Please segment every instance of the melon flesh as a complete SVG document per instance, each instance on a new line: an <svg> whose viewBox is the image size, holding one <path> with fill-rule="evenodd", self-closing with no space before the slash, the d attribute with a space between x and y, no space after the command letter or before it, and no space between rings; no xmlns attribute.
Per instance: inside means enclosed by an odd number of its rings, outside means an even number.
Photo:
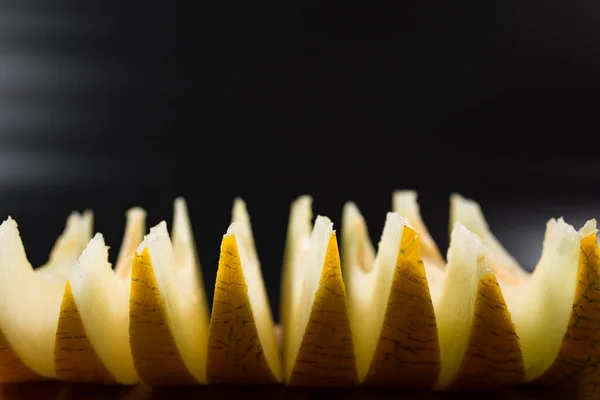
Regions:
<svg viewBox="0 0 600 400"><path fill-rule="evenodd" d="M421 216L420 207L417 201L418 197L416 191L408 190L398 190L393 193L392 204L392 211L407 219L408 223L417 231L420 239L421 256L424 263L427 274L427 279L430 286L435 286L442 278L446 262L437 245L428 230Z"/></svg>
<svg viewBox="0 0 600 400"><path fill-rule="evenodd" d="M132 384L138 381L131 355L128 332L129 318L128 312L129 290L129 280L122 278L115 274L108 260L108 249L101 234L97 233L84 251L79 260L73 267L69 281L74 299L87 336L97 356L105 367L119 383Z"/></svg>
<svg viewBox="0 0 600 400"><path fill-rule="evenodd" d="M407 220L395 213L388 213L376 257L366 231L366 226L356 207L353 203L348 203L345 210L345 224L356 224L356 230L343 229L343 254L347 251L353 251L357 254L346 254L342 260L343 269L347 287L351 326L355 342L358 373L359 382L363 380L366 376L378 342L392 286L394 272L404 226L408 224Z"/></svg>
<svg viewBox="0 0 600 400"><path fill-rule="evenodd" d="M418 227L413 228L409 220L396 213L388 213L377 252L374 257L365 222L354 203L346 203L343 215L343 256L344 274L347 281L350 313L355 342L359 380L371 384L422 386L432 385L439 389L455 386L477 387L508 383L519 383L523 375L522 357L513 333L514 327L487 256L482 240L459 223L455 223L448 253L448 263L440 266L440 257L436 257L436 247L420 218L415 192L395 192L395 208L405 211ZM422 233L426 239L421 241Z"/></svg>
<svg viewBox="0 0 600 400"><path fill-rule="evenodd" d="M447 256L448 262L445 275L438 285L431 287L431 291L438 333L440 351L441 371L436 387L444 388L450 384L457 374L466 351L472 327L475 307L475 303L479 281L487 274L493 274L485 257L483 244L479 237L465 228L462 224L456 223L452 231L449 249Z"/></svg>
<svg viewBox="0 0 600 400"><path fill-rule="evenodd" d="M541 376L554 362L559 352L568 329L573 309L575 293L577 289L581 240L588 235L596 233L596 220L590 220L578 231L560 218L550 220L547 225L541 257L530 278L519 285L509 284L499 281L515 324L522 348L525 366L526 381L531 381Z"/></svg>
<svg viewBox="0 0 600 400"><path fill-rule="evenodd" d="M450 198L450 224L460 221L466 227L480 237L485 245L493 267L495 270L499 280L504 284L518 284L528 279L530 275L519 264L513 256L506 250L495 236L491 232L479 204L472 200L464 197L457 193L453 193Z"/></svg>
<svg viewBox="0 0 600 400"><path fill-rule="evenodd" d="M174 207L172 233L170 238L164 221L152 228L139 246L132 263L129 310L129 337L134 361L139 377L145 384L155 386L206 383L206 359L208 328L208 311L202 273L186 202L180 197L174 200Z"/></svg>
<svg viewBox="0 0 600 400"><path fill-rule="evenodd" d="M410 190L398 190L393 193L392 211L397 213L401 216L405 217L418 233L421 239L421 255L425 263L433 266L443 267L446 263L437 245L431 236L422 218L419 205L417 201L418 197L416 191Z"/></svg>
<svg viewBox="0 0 600 400"><path fill-rule="evenodd" d="M245 277L248 285L248 297L256 323L258 338L266 357L266 360L278 383L282 379L281 366L281 360L278 347L275 341L274 332L274 324L269 301L254 240L250 219L245 202L238 197L234 202L232 213L232 226L227 234L235 234Z"/></svg>
<svg viewBox="0 0 600 400"><path fill-rule="evenodd" d="M301 293L300 289L300 285L302 277L302 272L307 261L311 242L311 233L313 228L312 197L306 196L301 196L292 203L290 210L284 254L284 262L281 281L281 292L280 317L283 328L283 343L289 343L292 335L295 330L295 306L291 306L297 303ZM286 344L283 348L284 359L287 360L289 348Z"/></svg>
<svg viewBox="0 0 600 400"><path fill-rule="evenodd" d="M433 385L439 389L445 389L456 381L462 382L477 369L493 371L497 363L505 363L504 355L484 350L478 355L465 355L480 346L491 344L487 331L474 329L482 322L499 329L511 329L510 317L506 311L494 313L479 305L486 294L485 286L495 282L494 273L489 265L481 239L458 222L453 229L447 264L441 268L432 262L429 269L423 266L425 257L419 259L419 249L414 250L414 245L419 246L420 230L412 227L407 220L396 213L388 213L374 261L365 249L371 249L365 222L354 203L347 203L344 212L343 248L344 272L348 285L350 314L355 341L359 380L370 384ZM500 379L518 381L522 373L520 363L514 365L504 364L504 368L512 370ZM496 302L493 309L506 308L503 298L486 298ZM513 342L507 341L504 352L519 351ZM490 358L483 366L476 363L474 357ZM431 269L439 271L434 280L429 281ZM474 316L477 309L481 314L476 324ZM425 254L430 254L431 244L424 247Z"/></svg>
<svg viewBox="0 0 600 400"><path fill-rule="evenodd" d="M494 269L519 336L525 367L525 381L532 381L542 376L555 361L568 331L573 312L575 294L578 289L582 238L596 234L596 220L590 220L578 231L561 218L551 220L547 223L541 257L532 273L527 273L492 234L479 204L454 193L451 198L451 221L459 221L481 237Z"/></svg>
<svg viewBox="0 0 600 400"><path fill-rule="evenodd" d="M46 280L57 282L63 282L67 280L73 263L81 254L83 250L93 235L93 214L91 210L86 210L81 214L74 212L68 217L66 226L64 232L57 240L50 253L49 260L43 265L36 269L36 273L41 277Z"/></svg>
<svg viewBox="0 0 600 400"><path fill-rule="evenodd" d="M92 212L87 212L82 215L74 212L69 216L65 230L52 249L49 261L37 271L33 269L27 258L16 222L10 217L0 225L0 329L21 361L36 374L48 378L55 378L54 361L54 341L57 323L65 282L72 266L79 256L90 238L92 227Z"/></svg>
<svg viewBox="0 0 600 400"><path fill-rule="evenodd" d="M285 361L286 381L290 379L296 360L307 324L308 324L319 283L329 241L330 235L334 234L332 222L326 217L318 216L315 222L310 241L309 247L310 251L308 259L305 265L298 272L299 278L293 281L293 286L287 289L297 294L297 301L292 303L291 308L295 329L290 327L290 335L287 343L284 343L288 353Z"/></svg>
<svg viewBox="0 0 600 400"><path fill-rule="evenodd" d="M291 297L294 301L289 302L287 310L288 333L284 338L284 356L285 382L292 386L354 386L358 382L354 347L346 296L346 288L343 280L336 235L331 221L327 217L317 216L307 247L303 242L287 243L292 246L292 263L286 266L295 270L287 272L294 278L284 290L292 291Z"/></svg>
<svg viewBox="0 0 600 400"><path fill-rule="evenodd" d="M174 340L178 352L190 374L199 382L206 382L206 360L207 326L206 305L198 265L192 260L187 260L180 254L176 255L167 229L166 222L162 222L150 229L150 233L144 238L137 251L140 255L147 248L149 253L157 285L166 313L168 328ZM175 260L183 258L185 262L178 264ZM137 340L134 336L130 340ZM161 368L157 364L154 368Z"/></svg>

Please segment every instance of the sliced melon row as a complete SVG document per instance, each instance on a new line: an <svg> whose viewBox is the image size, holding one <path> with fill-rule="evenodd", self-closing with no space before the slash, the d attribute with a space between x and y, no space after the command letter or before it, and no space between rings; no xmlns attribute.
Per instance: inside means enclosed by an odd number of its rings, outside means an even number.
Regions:
<svg viewBox="0 0 600 400"><path fill-rule="evenodd" d="M146 233L146 211L135 207L127 212L125 232L114 269L109 262L108 248L99 232L92 237L92 213L70 215L46 265L35 269L28 262L15 220L9 218L0 227L0 382L52 379L87 383L169 385L206 384L286 384L292 386L317 386L394 385L452 390L505 386L523 383L553 384L596 370L600 332L599 254L595 220L590 220L578 231L561 219L548 221L541 258L533 273L525 271L493 235L478 204L455 193L450 200L450 245L445 258L423 223L415 191L397 191L376 249L357 205L349 201L343 209L340 253L332 221L322 215L313 219L311 198L303 195L291 204L282 274L280 310L283 338L279 346L247 207L240 198L234 201L231 224L222 240L214 294L210 313L186 203L181 197L175 200L172 230L163 221ZM580 378L591 387L597 382L594 374Z"/></svg>

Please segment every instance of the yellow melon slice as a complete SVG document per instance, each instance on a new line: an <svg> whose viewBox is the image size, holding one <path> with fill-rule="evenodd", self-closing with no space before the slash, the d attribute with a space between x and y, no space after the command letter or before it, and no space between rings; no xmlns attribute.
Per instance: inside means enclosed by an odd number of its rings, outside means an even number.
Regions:
<svg viewBox="0 0 600 400"><path fill-rule="evenodd" d="M82 215L74 212L68 217L65 229L54 245L48 262L38 269L33 269L27 258L16 222L10 217L0 225L0 382L12 382L55 377L53 354L55 332L66 278L72 265L78 258L91 236L93 217L91 212L87 211Z"/></svg>
<svg viewBox="0 0 600 400"><path fill-rule="evenodd" d="M288 302L282 311L284 315L284 359L285 381L290 386L354 386L358 381L353 339L350 325L345 286L341 271L340 259L336 235L331 222L327 217L317 216L308 244L304 239L306 224L311 212L305 198L301 198L293 205L288 229L286 263L284 270L289 279L282 289L282 294L287 292Z"/></svg>
<svg viewBox="0 0 600 400"><path fill-rule="evenodd" d="M439 389L454 389L496 387L512 385L522 381L524 373L521 351L512 320L493 270L486 255L485 248L480 238L457 221L453 227L447 258L448 262L443 280L438 286L432 288L432 296L438 332L440 350L441 372L435 387Z"/></svg>
<svg viewBox="0 0 600 400"><path fill-rule="evenodd" d="M359 382L370 385L431 386L437 381L440 368L437 328L424 265L420 255L420 239L415 230L410 227L406 219L395 213L388 213L376 256L363 218L355 204L350 202L344 206L342 229L342 264L347 290L351 324L354 337Z"/></svg>
<svg viewBox="0 0 600 400"><path fill-rule="evenodd" d="M600 331L600 314L595 304L600 300L598 258L598 244L596 236L596 220L590 220L578 232L561 218L550 220L547 224L542 254L532 274L521 268L491 233L478 203L455 194L452 198L451 219L467 224L483 238L488 253L494 259L493 266L498 272L498 280L514 322L522 350L525 369L525 382L554 383L571 377L589 363L596 353L594 349L596 332Z"/></svg>
<svg viewBox="0 0 600 400"><path fill-rule="evenodd" d="M310 196L304 195L299 197L291 204L287 229L280 289L280 303L279 312L282 331L282 343L289 343L290 338L294 331L293 314L291 304L297 304L300 291L295 289L308 260L311 234L313 226L312 199ZM283 360L288 359L287 353L288 347L282 345Z"/></svg>
<svg viewBox="0 0 600 400"><path fill-rule="evenodd" d="M129 325L128 306L132 255L145 233L146 212L139 208L132 208L126 213L127 221L118 264L114 271L108 260L108 249L101 234L96 234L73 267L64 291L57 327L54 355L57 378L64 381L90 383L112 383L133 384L138 382L130 351L128 329Z"/></svg>
<svg viewBox="0 0 600 400"><path fill-rule="evenodd" d="M210 383L225 384L267 384L282 381L281 360L275 337L273 320L259 261L256 250L249 217L245 203L239 198L234 201L232 223L222 241L211 317L208 350L208 375Z"/></svg>
<svg viewBox="0 0 600 400"><path fill-rule="evenodd" d="M177 198L174 207L173 237L172 242L164 221L153 227L140 245L133 261L129 312L130 320L129 330L131 349L137 372L143 382L152 386L206 383L206 351L208 332L208 320L205 290L186 204L182 198Z"/></svg>

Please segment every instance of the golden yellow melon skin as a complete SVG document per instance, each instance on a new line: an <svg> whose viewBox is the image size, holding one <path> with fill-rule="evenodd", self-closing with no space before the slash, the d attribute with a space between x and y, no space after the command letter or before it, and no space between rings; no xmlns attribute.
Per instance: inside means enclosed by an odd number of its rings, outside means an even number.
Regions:
<svg viewBox="0 0 600 400"><path fill-rule="evenodd" d="M24 382L44 380L44 378L34 372L21 361L2 332L0 330L0 383Z"/></svg>
<svg viewBox="0 0 600 400"><path fill-rule="evenodd" d="M595 341L594 348L595 351L591 358L590 363L586 365L580 373L574 379L577 386L579 396L577 397L582 400L595 400L600 399L600 335L597 335Z"/></svg>
<svg viewBox="0 0 600 400"><path fill-rule="evenodd" d="M131 349L135 367L141 381L152 386L187 385L197 383L187 369L181 357L170 330L163 302L161 298L148 249L144 248L141 254L134 254L130 288L129 314L130 318L129 331Z"/></svg>
<svg viewBox="0 0 600 400"><path fill-rule="evenodd" d="M578 273L578 280L573 304L573 308L566 333L563 339L557 358L547 371L533 383L553 385L568 379L583 369L584 378L582 378L585 386L593 386L594 379L600 384L600 371L594 372L597 366L600 355L600 305L600 251L595 233L581 239ZM600 397L600 389L596 389Z"/></svg>
<svg viewBox="0 0 600 400"><path fill-rule="evenodd" d="M58 380L73 382L107 384L116 382L113 375L108 371L97 355L87 335L71 289L70 283L67 281L61 305L57 328L54 352L55 369Z"/></svg>
<svg viewBox="0 0 600 400"><path fill-rule="evenodd" d="M436 382L440 369L440 356L436 321L424 265L420 255L420 239L414 229L404 226L390 294L379 339L371 365L363 384L377 386L392 385L418 387L429 387Z"/></svg>
<svg viewBox="0 0 600 400"><path fill-rule="evenodd" d="M288 384L292 386L355 386L358 382L358 378L353 341L348 313L345 288L342 276L338 246L336 236L333 232L330 237L318 289L315 298L309 319L295 363Z"/></svg>
<svg viewBox="0 0 600 400"><path fill-rule="evenodd" d="M478 389L507 386L520 383L524 379L525 371L522 354L518 337L500 287L494 275L489 275L479 281L475 305L473 323L467 348L456 378L447 389L449 390Z"/></svg>
<svg viewBox="0 0 600 400"><path fill-rule="evenodd" d="M209 333L207 359L207 375L209 383L224 384L269 384L278 382L276 378L268 364L260 342L248 295L248 288L241 264L236 238L233 234L223 237L217 274Z"/></svg>

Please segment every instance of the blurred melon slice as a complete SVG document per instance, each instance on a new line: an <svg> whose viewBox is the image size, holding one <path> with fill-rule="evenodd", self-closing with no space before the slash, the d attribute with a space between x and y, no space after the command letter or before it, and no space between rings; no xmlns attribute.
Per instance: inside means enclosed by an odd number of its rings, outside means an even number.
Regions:
<svg viewBox="0 0 600 400"><path fill-rule="evenodd" d="M287 297L285 309L282 310L284 317L284 367L286 384L293 386L355 386L358 381L353 341L346 299L345 287L342 275L336 235L331 222L327 217L317 216L308 244L304 239L306 232L306 222L310 220L310 200L306 196L297 200L292 206L288 231L284 272L287 278L282 289L282 294Z"/></svg>
<svg viewBox="0 0 600 400"><path fill-rule="evenodd" d="M283 329L282 338L282 343L289 343L291 336L294 332L293 323L293 311L291 307L292 304L297 304L300 294L300 290L296 290L299 280L302 279L304 269L308 259L312 228L313 228L312 199L310 196L302 195L292 202L290 209L284 252L284 256L280 292L280 305L279 312L281 325ZM282 345L282 349L283 361L288 359L288 347Z"/></svg>
<svg viewBox="0 0 600 400"><path fill-rule="evenodd" d="M456 194L451 197L451 220L461 222L473 229L482 238L493 261L493 266L498 274L498 280L514 322L522 350L525 370L525 381L552 384L571 377L589 363L597 352L594 347L600 326L600 311L597 306L600 301L600 275L598 242L596 236L596 220L590 220L578 231L561 219L551 219L547 224L542 253L537 265L531 275L522 269L491 233L479 205L475 202Z"/></svg>
<svg viewBox="0 0 600 400"><path fill-rule="evenodd" d="M0 382L14 382L55 377L53 354L55 333L65 281L71 267L77 259L91 237L93 218L91 211L87 211L82 214L74 212L69 215L64 231L57 240L50 254L48 262L38 269L33 269L27 258L16 222L10 217L0 225Z"/></svg>
<svg viewBox="0 0 600 400"><path fill-rule="evenodd" d="M69 277L73 263L78 259L87 244L93 235L93 213L89 209L80 214L76 212L71 213L67 220L67 224L63 233L57 240L50 253L49 260L43 265L36 269L36 273L41 277L47 280L57 282L65 282Z"/></svg>
<svg viewBox="0 0 600 400"><path fill-rule="evenodd" d="M347 289L350 318L354 339L359 382L371 385L429 386L436 382L440 367L437 328L424 265L420 257L420 237L409 225L406 219L395 213L388 213L376 256L363 218L355 204L349 201L344 207L342 225L342 266Z"/></svg>
<svg viewBox="0 0 600 400"><path fill-rule="evenodd" d="M478 235L483 241L486 247L492 266L495 270L499 280L506 284L519 284L528 279L529 275L509 253L491 232L481 210L479 204L456 193L450 196L450 226L453 226L454 222L459 221L470 230Z"/></svg>
<svg viewBox="0 0 600 400"><path fill-rule="evenodd" d="M231 225L222 241L211 317L208 350L208 378L210 383L225 384L265 384L281 382L282 376L280 353L275 339L273 319L269 302L254 241L250 220L245 203L238 197L234 202Z"/></svg>
<svg viewBox="0 0 600 400"><path fill-rule="evenodd" d="M208 312L204 284L186 203L183 198L177 198L174 204L174 217L171 242L165 221L153 227L138 248L133 260L129 314L129 337L135 367L141 380L146 384L154 386L206 383L206 351L208 332Z"/></svg>
<svg viewBox="0 0 600 400"><path fill-rule="evenodd" d="M129 324L128 307L132 257L136 247L142 239L145 229L146 212L140 208L132 208L125 213L127 220L122 244L115 271L108 260L108 249L101 234L97 233L85 249L73 267L64 291L57 328L54 354L57 378L64 381L90 383L112 383L133 384L138 382L129 344L128 328Z"/></svg>

